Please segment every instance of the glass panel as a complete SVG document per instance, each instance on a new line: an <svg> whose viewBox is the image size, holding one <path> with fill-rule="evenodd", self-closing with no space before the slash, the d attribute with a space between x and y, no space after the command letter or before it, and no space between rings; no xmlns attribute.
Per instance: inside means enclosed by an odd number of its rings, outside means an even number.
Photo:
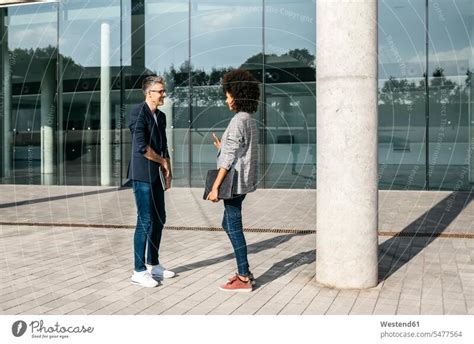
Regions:
<svg viewBox="0 0 474 344"><path fill-rule="evenodd" d="M120 51L121 13L120 0L99 0L93 2L73 1L61 2L60 17L60 42L62 89L63 102L60 120L62 130L64 174L61 182L65 184L96 185L121 185L121 153L120 146L121 108Z"/></svg>
<svg viewBox="0 0 474 344"><path fill-rule="evenodd" d="M250 71L257 79L261 81L262 57L262 2L246 0L237 2L228 0L197 0L192 2L191 15L191 56L192 94L191 131L192 160L191 171L191 186L202 187L208 169L216 169L216 152L211 135L213 131L220 137L233 116L225 104L225 97L219 84L222 75L231 68L244 68ZM260 111L254 115L259 123Z"/></svg>
<svg viewBox="0 0 474 344"><path fill-rule="evenodd" d="M315 188L316 182L316 86L315 82L316 74L315 67L316 43L316 5L314 1L308 0L288 1L270 0L265 2L265 104L266 108L265 147L266 166L265 175L265 188Z"/></svg>
<svg viewBox="0 0 474 344"><path fill-rule="evenodd" d="M2 118L1 123L2 131L2 182L18 184L52 184L56 182L57 172L56 166L57 160L56 128L57 120L56 102L57 74L56 68L57 56L57 13L56 4L37 4L33 5L1 8L2 17L1 24L2 48Z"/></svg>
<svg viewBox="0 0 474 344"><path fill-rule="evenodd" d="M315 188L316 178L316 147L315 143L316 137L315 91L315 82L310 83L290 83L270 85L266 85L266 112L267 116L266 139L266 159L268 167L266 171L266 188L306 188L304 189Z"/></svg>
<svg viewBox="0 0 474 344"><path fill-rule="evenodd" d="M233 115L234 114L227 109L222 89L218 84L213 86L201 86L193 88L192 106L194 117L190 136L191 140L192 156L192 186L198 187L202 186L207 174L208 169L216 169L216 150L213 144L212 133L214 133L220 138Z"/></svg>
<svg viewBox="0 0 474 344"><path fill-rule="evenodd" d="M426 157L425 144L425 133L426 129L425 118L425 80L424 76L426 67L425 41L425 0L380 0L379 8L379 115L379 187L385 189L423 189L425 185Z"/></svg>
<svg viewBox="0 0 474 344"><path fill-rule="evenodd" d="M130 42L131 49L123 51L123 59L126 89L125 94L125 123L127 123L130 110L133 105L144 101L141 85L143 78L152 74L158 74L165 78L167 94L164 105L159 109L166 114L167 122L167 135L173 171L173 186L188 186L189 148L188 139L189 117L189 110L188 35L189 5L187 0L161 1L163 0L138 1L134 0L124 5L123 14L132 13L128 29L124 27L123 43ZM126 174L130 155L130 133L127 126L123 131L124 143L123 147L124 157L123 162L124 178Z"/></svg>
<svg viewBox="0 0 474 344"><path fill-rule="evenodd" d="M474 180L472 146L468 144L472 133L473 122L471 102L470 98L472 94L471 73L473 65L473 51L472 53L474 3L470 0L450 0L429 4L429 32L430 36L429 55L429 103L430 127L429 140L430 144L429 167L430 189L457 190L466 190L471 188L471 184Z"/></svg>

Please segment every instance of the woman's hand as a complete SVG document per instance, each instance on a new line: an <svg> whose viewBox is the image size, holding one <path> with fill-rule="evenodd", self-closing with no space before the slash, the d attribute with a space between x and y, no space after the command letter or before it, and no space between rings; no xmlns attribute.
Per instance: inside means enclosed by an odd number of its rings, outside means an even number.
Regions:
<svg viewBox="0 0 474 344"><path fill-rule="evenodd" d="M207 200L209 200L213 202L217 202L219 201L218 194L218 189L214 189L214 187L209 194L208 193Z"/></svg>
<svg viewBox="0 0 474 344"><path fill-rule="evenodd" d="M219 200L218 195L218 191L228 171L224 168L220 167L219 170L218 174L210 192L207 198L207 200L209 200L213 202L218 202Z"/></svg>
<svg viewBox="0 0 474 344"><path fill-rule="evenodd" d="M212 133L213 138L214 142L214 146L219 150L221 149L221 142L219 138L214 134L216 133Z"/></svg>

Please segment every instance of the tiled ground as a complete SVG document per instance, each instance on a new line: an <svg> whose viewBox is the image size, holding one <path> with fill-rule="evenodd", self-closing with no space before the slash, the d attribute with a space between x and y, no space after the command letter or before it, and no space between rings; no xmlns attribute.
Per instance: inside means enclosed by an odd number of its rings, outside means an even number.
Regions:
<svg viewBox="0 0 474 344"><path fill-rule="evenodd" d="M316 283L315 252L316 194L315 190L260 190L249 195L244 204L244 225L252 229L263 229L267 232L247 232L250 264L257 279L257 289L249 295L234 295L219 291L217 287L236 270L228 239L223 232L166 229L161 251L162 262L179 273L177 278L163 281L158 288L146 289L129 284L132 267L132 237L136 214L131 189L77 186L0 185L0 286L1 314L474 314L474 211L470 193L381 191L379 199L380 261L379 266L380 284L371 290L335 290L322 287ZM182 229L219 227L222 214L222 205L202 201L200 189L175 188L166 193L168 227ZM289 234L268 232L275 229L286 230ZM301 230L313 230L312 234L302 235ZM402 236L394 236L388 232L401 232Z"/></svg>
<svg viewBox="0 0 474 344"><path fill-rule="evenodd" d="M131 188L120 189L105 187L79 186L0 185L0 224L14 223L63 224L119 226L133 226L136 220L135 209ZM474 196L468 193L409 191L379 191L379 231L384 232L417 232L442 234L451 233L468 233L474 236L474 203L470 201ZM315 230L316 218L316 190L292 190L262 189L248 195L244 204L245 214L245 226L251 228L278 229ZM202 190L198 188L174 188L166 193L167 211L167 225L177 227L220 227L222 212L222 204L214 204L202 200Z"/></svg>
<svg viewBox="0 0 474 344"><path fill-rule="evenodd" d="M315 235L258 233L247 233L250 265L257 279L256 291L249 294L237 294L221 292L216 287L235 271L235 264L228 239L223 232L180 230L165 230L161 252L162 263L178 272L177 278L162 281L157 288L141 288L130 283L132 268L132 229L52 227L40 226L1 225L0 230L1 251L0 296L1 314L474 314L474 240L470 239L436 238L438 239L402 237L395 238L381 237L380 250L380 285L370 290L337 290L320 287L315 280Z"/></svg>

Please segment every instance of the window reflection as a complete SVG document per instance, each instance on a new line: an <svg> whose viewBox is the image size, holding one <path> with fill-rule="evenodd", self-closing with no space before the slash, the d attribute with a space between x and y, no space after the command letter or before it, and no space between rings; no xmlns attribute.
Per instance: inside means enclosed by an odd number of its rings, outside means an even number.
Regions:
<svg viewBox="0 0 474 344"><path fill-rule="evenodd" d="M472 108L469 100L472 94L471 72L472 60L473 25L474 3L469 0L453 0L434 3L429 7L430 38L429 53L429 119L430 123L429 132L429 164L428 175L430 179L430 188L452 190L469 189L474 181L474 161L472 157L472 147L469 143L472 137Z"/></svg>
<svg viewBox="0 0 474 344"><path fill-rule="evenodd" d="M130 152L130 138L126 122L131 105L143 100L141 81L147 74L162 74L167 81L168 98L162 110L168 115L168 136L171 144L175 181L175 186L200 186L207 169L215 166L215 152L210 133L221 135L233 114L227 109L219 83L223 74L232 68L248 68L262 84L262 102L258 114L261 188L314 188L316 179L315 68L316 7L314 0L245 0L238 2L227 0L111 0L83 1L72 0L52 3L1 8L2 62L1 104L2 112L2 183L43 183L105 185L123 185ZM379 0L379 135L380 187L387 189L424 189L470 190L474 177L473 131L474 116L473 56L474 18L474 1L454 0L430 2L423 0ZM426 23L428 23L428 53L426 57ZM108 48L107 58L102 61L101 52ZM108 133L108 144L101 144Z"/></svg>
<svg viewBox="0 0 474 344"><path fill-rule="evenodd" d="M127 4L122 3L124 14L131 13L130 24L130 31L124 35L124 40L128 42L131 47L131 51L123 50L125 87L124 110L124 123L128 122L128 115L133 105L143 101L144 97L141 88L141 80L146 76L152 74L159 74L165 78L167 93L164 106L159 109L167 115L167 135L173 169L173 186L189 186L189 143L188 134L189 120L189 51L188 47L189 17L189 4L187 0L175 0L171 1L155 0L146 1L142 0L134 0ZM122 176L126 176L131 147L130 133L126 125L122 131Z"/></svg>
<svg viewBox="0 0 474 344"><path fill-rule="evenodd" d="M2 130L2 154L1 173L4 183L31 184L51 184L56 183L57 171L55 130L57 121L56 102L56 68L57 54L56 39L57 35L56 4L39 4L28 6L9 7L1 9L2 63L2 87L1 94L3 115L1 124Z"/></svg>
<svg viewBox="0 0 474 344"><path fill-rule="evenodd" d="M211 135L213 132L220 137L233 115L228 109L224 102L225 98L219 85L222 75L232 68L243 67L252 72L257 79L261 81L262 57L262 1L242 1L237 3L233 1L198 0L191 3L191 51L190 70L192 89L190 120L191 172L191 186L202 186L208 169L216 168L216 152ZM260 121L261 112L257 112L253 115Z"/></svg>
<svg viewBox="0 0 474 344"><path fill-rule="evenodd" d="M316 103L315 99L316 89L315 79L316 75L315 62L316 49L315 44L316 30L316 10L314 1L271 1L265 1L265 109L266 124L264 128L265 142L265 187L274 188L315 188L316 180Z"/></svg>
<svg viewBox="0 0 474 344"><path fill-rule="evenodd" d="M60 79L53 84L43 83L33 73L27 83L9 83L14 94L21 94L24 107L15 117L17 150L7 145L12 153L21 154L21 144L28 135L38 142L40 122L26 105L26 94L43 100L43 109L49 104L45 99L48 89L58 90L58 108L54 131L55 184L116 185L126 182L125 175L130 152L130 137L126 124L131 105L142 101L141 80L148 74L162 74L167 81L168 98L162 110L168 115L168 135L171 146L174 170L175 186L200 185L207 168L214 168L216 155L210 133L221 135L232 115L225 105L220 83L223 74L233 68L248 68L262 84L262 105L256 114L260 136L260 175L269 187L315 187L315 106L314 102L315 86L315 15L314 1L265 1L248 0L239 2L207 0L149 1L139 0L86 2L71 0L50 8L50 13L37 10L44 5L22 7L24 11L36 12L27 19L31 27L11 28L10 33L16 35L11 44L38 45L38 49L27 52L34 68L42 69L45 75L59 75ZM36 158L41 149L35 147L29 155L34 156L39 184L42 157ZM28 33L35 24L44 31L41 39ZM11 158L17 162L10 170L21 172L21 159ZM46 68L42 60L52 62L53 69ZM25 17L17 16L18 25L26 21ZM45 18L51 19L51 25L45 25ZM285 176L280 176L277 171L285 171ZM106 49L107 55L104 61L102 54ZM9 40L1 40L5 47ZM51 45L43 44L49 38Z"/></svg>
<svg viewBox="0 0 474 344"><path fill-rule="evenodd" d="M106 1L101 0L93 2L83 2L77 1L61 2L60 15L60 44L59 48L61 59L60 63L62 84L62 106L60 116L60 146L62 150L60 156L63 160L62 178L59 183L86 185L121 185L121 159L120 152L121 100L120 59L121 5L119 0Z"/></svg>
<svg viewBox="0 0 474 344"><path fill-rule="evenodd" d="M426 129L425 116L425 107L426 95L424 74L425 70L425 0L380 0L379 5L379 99L379 184L381 188L390 189L425 189L425 152L425 133Z"/></svg>

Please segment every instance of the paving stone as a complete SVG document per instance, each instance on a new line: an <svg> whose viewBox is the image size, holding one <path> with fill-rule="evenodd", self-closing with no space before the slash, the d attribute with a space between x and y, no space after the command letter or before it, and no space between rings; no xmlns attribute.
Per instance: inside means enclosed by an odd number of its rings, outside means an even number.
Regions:
<svg viewBox="0 0 474 344"><path fill-rule="evenodd" d="M332 303L327 302L319 301L312 300L314 301L304 310L303 315L321 315L326 314L331 304Z"/></svg>
<svg viewBox="0 0 474 344"><path fill-rule="evenodd" d="M281 310L285 307L286 303L270 302L268 302L255 313L257 315L274 315L280 313Z"/></svg>
<svg viewBox="0 0 474 344"><path fill-rule="evenodd" d="M227 302L221 304L208 313L210 315L228 315L232 313L240 306L241 306L241 303L233 302Z"/></svg>
<svg viewBox="0 0 474 344"><path fill-rule="evenodd" d="M389 305L385 304L377 303L374 309L373 315L393 315L397 314L397 306L395 305Z"/></svg>
<svg viewBox="0 0 474 344"><path fill-rule="evenodd" d="M298 303L297 304L293 303L288 303L290 304L287 304L282 308L278 314L283 315L299 315L303 314L303 313L307 307L307 305L306 304Z"/></svg>
<svg viewBox="0 0 474 344"><path fill-rule="evenodd" d="M316 283L314 253L316 238L315 234L297 235L289 233L246 233L251 267L257 279L257 289L248 295L221 292L217 288L235 271L236 265L230 243L224 232L165 230L160 255L164 264L178 272L177 278L163 281L158 288L142 288L131 284L133 228L120 228L7 225L0 225L0 238L4 248L0 253L0 308L2 314L156 314L472 314L474 307L474 239L436 238L433 242L423 238L397 237L380 237L381 246L386 243L380 266L382 282L371 290L351 291L324 288ZM131 189L118 190L114 188L19 186L1 185L0 190L0 204L42 199L47 195L52 199L2 208L2 221L29 223L34 222L121 225L134 225L137 218ZM315 191L301 190L260 190L249 195L244 212L244 226L258 228L315 229ZM400 231L411 225L433 207L444 200L450 193L389 192L381 191L379 213L383 230ZM175 189L167 193L168 226L214 227L220 225L222 214L205 201L196 208L195 200L201 193L200 189ZM443 232L461 231L474 234L474 216L470 214L474 207L470 204ZM427 219L420 230L428 230L437 222ZM309 204L311 209L303 210Z"/></svg>
<svg viewBox="0 0 474 344"><path fill-rule="evenodd" d="M355 301L350 312L350 314L359 315L367 315L371 314L374 310L377 299L368 297L359 296Z"/></svg>

